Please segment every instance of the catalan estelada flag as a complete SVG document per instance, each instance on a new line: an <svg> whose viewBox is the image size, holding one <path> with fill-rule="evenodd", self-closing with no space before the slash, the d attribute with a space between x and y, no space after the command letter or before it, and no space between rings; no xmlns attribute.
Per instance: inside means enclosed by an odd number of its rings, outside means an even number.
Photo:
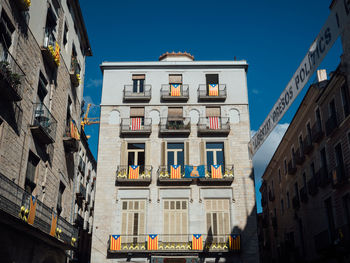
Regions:
<svg viewBox="0 0 350 263"><path fill-rule="evenodd" d="M152 235L148 235L148 243L147 241L148 246L148 250L158 250L158 235L154 234L150 234Z"/></svg>
<svg viewBox="0 0 350 263"><path fill-rule="evenodd" d="M218 96L219 94L219 85L217 84L210 84L208 85L209 91L209 96Z"/></svg>
<svg viewBox="0 0 350 263"><path fill-rule="evenodd" d="M129 179L138 179L139 177L139 165L130 165L129 168Z"/></svg>
<svg viewBox="0 0 350 263"><path fill-rule="evenodd" d="M141 130L141 128L142 118L138 117L136 118L131 118L131 130L135 131L136 130Z"/></svg>
<svg viewBox="0 0 350 263"><path fill-rule="evenodd" d="M222 179L222 166L220 165L211 165L211 177L215 179Z"/></svg>
<svg viewBox="0 0 350 263"><path fill-rule="evenodd" d="M179 84L171 84L170 86L171 92L171 96L180 96L181 94L181 85Z"/></svg>
<svg viewBox="0 0 350 263"><path fill-rule="evenodd" d="M203 250L203 242L202 235L200 234L193 234L192 237L192 250Z"/></svg>
<svg viewBox="0 0 350 263"><path fill-rule="evenodd" d="M33 225L35 217L36 211L37 199L33 196L31 196L30 199L30 205L28 219L28 223L32 225Z"/></svg>
<svg viewBox="0 0 350 263"><path fill-rule="evenodd" d="M121 236L119 235L111 235L110 238L110 250L113 251L121 250Z"/></svg>
<svg viewBox="0 0 350 263"><path fill-rule="evenodd" d="M51 236L55 236L57 223L57 213L56 215L53 211L52 213L52 218L51 223L50 234Z"/></svg>
<svg viewBox="0 0 350 263"><path fill-rule="evenodd" d="M173 179L181 179L181 165L171 165L170 172L170 178Z"/></svg>
<svg viewBox="0 0 350 263"><path fill-rule="evenodd" d="M209 117L209 129L211 129L215 130L220 128L219 121L219 117Z"/></svg>
<svg viewBox="0 0 350 263"><path fill-rule="evenodd" d="M239 251L240 249L240 235L238 234L230 234L229 241L229 249L232 251Z"/></svg>

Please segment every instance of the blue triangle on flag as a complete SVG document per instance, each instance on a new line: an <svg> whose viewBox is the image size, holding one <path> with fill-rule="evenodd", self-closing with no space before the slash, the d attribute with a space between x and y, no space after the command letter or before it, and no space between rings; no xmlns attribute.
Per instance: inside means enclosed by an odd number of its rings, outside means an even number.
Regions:
<svg viewBox="0 0 350 263"><path fill-rule="evenodd" d="M210 84L210 86L214 87L218 84Z"/></svg>
<svg viewBox="0 0 350 263"><path fill-rule="evenodd" d="M181 165L172 165L173 168L176 169Z"/></svg>
<svg viewBox="0 0 350 263"><path fill-rule="evenodd" d="M199 239L201 236L201 234L194 234L193 236L197 239Z"/></svg>
<svg viewBox="0 0 350 263"><path fill-rule="evenodd" d="M148 236L152 237L150 238L153 239L157 237L157 235L155 234L153 234Z"/></svg>
<svg viewBox="0 0 350 263"><path fill-rule="evenodd" d="M136 168L137 170L138 165L131 165L131 168L135 170Z"/></svg>
<svg viewBox="0 0 350 263"><path fill-rule="evenodd" d="M32 195L31 197L32 199L33 204L36 200L36 197Z"/></svg>
<svg viewBox="0 0 350 263"><path fill-rule="evenodd" d="M221 165L214 165L212 166L216 169L220 168Z"/></svg>
<svg viewBox="0 0 350 263"><path fill-rule="evenodd" d="M112 235L113 238L117 240L120 236L121 235Z"/></svg>
<svg viewBox="0 0 350 263"><path fill-rule="evenodd" d="M179 85L180 84L172 84L174 88L177 88Z"/></svg>
<svg viewBox="0 0 350 263"><path fill-rule="evenodd" d="M234 239L238 238L237 237L237 235L235 234L231 234L231 237Z"/></svg>

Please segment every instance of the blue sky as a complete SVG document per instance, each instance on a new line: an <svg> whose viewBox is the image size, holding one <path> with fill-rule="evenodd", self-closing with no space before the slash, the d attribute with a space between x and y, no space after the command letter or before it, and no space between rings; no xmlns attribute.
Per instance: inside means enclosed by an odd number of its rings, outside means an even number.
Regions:
<svg viewBox="0 0 350 263"><path fill-rule="evenodd" d="M102 61L156 61L161 54L167 51L186 51L194 55L196 60L223 60L244 59L249 63L248 76L248 87L251 129L257 130L287 84L329 15L330 0L260 1L233 1L225 0L209 1L205 0L149 1L136 0L118 1L105 0L98 5L93 1L80 1L94 57L87 58L84 95L86 102L93 104L90 116L98 116L102 85L102 76L99 66ZM306 87L284 117L271 137L254 158L258 205L260 211L260 196L258 192L261 176L267 163L296 110L306 91ZM342 51L339 39L320 66L331 73L339 64ZM97 158L98 125L86 126L86 133L90 135L89 143L93 153Z"/></svg>

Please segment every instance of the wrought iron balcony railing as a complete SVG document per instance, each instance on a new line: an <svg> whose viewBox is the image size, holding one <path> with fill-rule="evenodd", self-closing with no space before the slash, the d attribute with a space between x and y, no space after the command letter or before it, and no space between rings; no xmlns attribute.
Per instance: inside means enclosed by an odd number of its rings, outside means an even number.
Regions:
<svg viewBox="0 0 350 263"><path fill-rule="evenodd" d="M171 167L169 166L161 166L159 167L157 172L158 176L158 182L161 184L182 185L191 184L191 183L193 179L184 177L185 173L185 169L184 165L179 168L180 170L181 168L180 174L174 173L172 175L171 171Z"/></svg>
<svg viewBox="0 0 350 263"><path fill-rule="evenodd" d="M151 133L152 127L152 119L150 118L143 118L139 117L137 118L123 118L121 122L121 131L120 129L121 134L126 135L148 135Z"/></svg>
<svg viewBox="0 0 350 263"><path fill-rule="evenodd" d="M222 165L219 167L212 167L211 165L206 167L205 176L204 178L200 178L199 181L202 184L211 184L209 185L218 184L230 184L233 182L234 178L234 165Z"/></svg>
<svg viewBox="0 0 350 263"><path fill-rule="evenodd" d="M76 56L72 56L71 59L70 75L70 80L74 87L78 87L80 83L81 79L81 78L80 74L81 70L78 60Z"/></svg>
<svg viewBox="0 0 350 263"><path fill-rule="evenodd" d="M198 133L203 134L208 134L212 135L219 134L228 134L230 131L230 127L229 118L227 117L201 117L198 124Z"/></svg>
<svg viewBox="0 0 350 263"><path fill-rule="evenodd" d="M181 85L179 83L179 91L172 90L171 85L167 84L168 85L163 84L161 88L161 100L166 101L187 101L189 98L189 86L185 84Z"/></svg>
<svg viewBox="0 0 350 263"><path fill-rule="evenodd" d="M64 148L69 152L77 152L79 148L79 144L78 141L80 140L80 136L79 131L76 124L72 119L67 126L65 128L65 132L63 138Z"/></svg>
<svg viewBox="0 0 350 263"><path fill-rule="evenodd" d="M49 144L54 142L55 141L57 122L55 118L52 115L48 108L42 103L34 103L34 109L33 120L31 128L32 132L38 139L40 141L45 144Z"/></svg>
<svg viewBox="0 0 350 263"><path fill-rule="evenodd" d="M15 183L6 177L2 174L0 174L0 210L4 213L6 213L16 218L20 217L21 213L21 208L30 210L30 203L31 195L24 190ZM34 222L32 226L47 234L49 237L51 229L52 216L56 212L52 209L51 209L41 202L40 200L36 199L36 206L35 213ZM60 241L70 245L73 237L77 239L78 233L77 229L63 218L61 216L57 216L57 227L63 231L59 234L54 234ZM22 217L23 220L26 221L26 219Z"/></svg>
<svg viewBox="0 0 350 263"><path fill-rule="evenodd" d="M22 100L23 93L23 89L21 84L23 79L25 75L21 68L18 64L14 57L13 57L9 51L6 50L2 52L0 59L0 96L5 99L8 99L12 101L18 101Z"/></svg>
<svg viewBox="0 0 350 263"><path fill-rule="evenodd" d="M227 95L226 86L225 84L218 84L218 87L217 92L209 92L209 85L205 84L200 84L198 90L198 99L202 101L222 101L226 100Z"/></svg>
<svg viewBox="0 0 350 263"><path fill-rule="evenodd" d="M168 235L164 234L152 235L154 239L150 239L148 235L139 234L141 235L111 235L108 244L108 253L126 253L130 252L137 253L153 252L157 253L182 252L180 253L207 252L219 253L222 252L241 252L241 234L213 235L202 234L196 237L192 234L170 234Z"/></svg>
<svg viewBox="0 0 350 263"><path fill-rule="evenodd" d="M123 96L124 101L149 101L151 98L151 91L152 86L150 85L143 85L143 87L144 88L140 89L140 86L137 91L135 90L133 85L124 85Z"/></svg>
<svg viewBox="0 0 350 263"><path fill-rule="evenodd" d="M191 130L190 119L189 117L184 117L172 118L168 117L170 118L161 118L161 120L159 126L159 132L162 134L168 134L172 135L179 134L189 134Z"/></svg>
<svg viewBox="0 0 350 263"><path fill-rule="evenodd" d="M152 171L153 167L150 165L140 165L136 166L124 165L120 165L117 167L116 176L116 184L125 185L148 185L151 183L152 177Z"/></svg>

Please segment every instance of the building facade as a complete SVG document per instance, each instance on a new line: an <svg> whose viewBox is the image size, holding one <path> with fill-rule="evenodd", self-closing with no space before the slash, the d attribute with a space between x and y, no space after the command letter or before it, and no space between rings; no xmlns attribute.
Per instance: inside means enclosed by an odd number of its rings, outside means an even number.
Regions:
<svg viewBox="0 0 350 263"><path fill-rule="evenodd" d="M91 50L79 4L76 0L62 1L50 0L46 1L36 0L1 0L0 5L0 82L1 87L0 106L0 202L1 262L65 262L67 254L73 259L72 249L80 243L77 214L83 214L86 222L91 222L89 204L85 205L86 200L81 204L80 199L87 199L90 193L81 198L78 186L79 181L86 183L90 192L93 175L89 178L87 174L92 174L97 168L92 154L86 154L88 147L80 130L80 119L86 56L91 56ZM85 171L78 167L80 156L89 160ZM88 233L87 223L82 222L81 228Z"/></svg>
<svg viewBox="0 0 350 263"><path fill-rule="evenodd" d="M135 262L217 262L258 262L258 245L256 231L255 195L251 161L248 152L250 133L246 76L248 64L244 61L195 61L189 53L166 53L156 62L104 62L101 66L103 74L103 86L101 108L98 169L92 250L92 262L124 262L128 260ZM199 173L204 178L186 178L186 168Z"/></svg>

